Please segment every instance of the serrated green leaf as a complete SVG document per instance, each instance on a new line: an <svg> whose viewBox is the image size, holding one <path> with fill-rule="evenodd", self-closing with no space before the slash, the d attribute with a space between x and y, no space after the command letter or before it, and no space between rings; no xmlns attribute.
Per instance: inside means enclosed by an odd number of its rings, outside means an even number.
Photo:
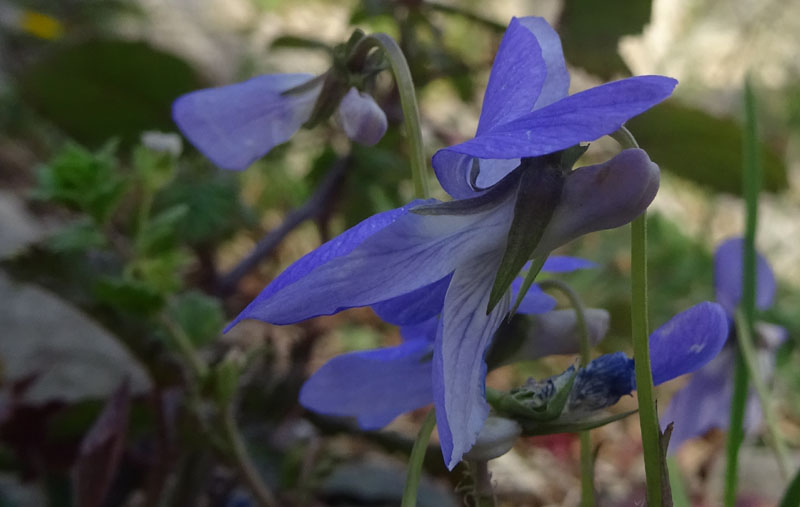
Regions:
<svg viewBox="0 0 800 507"><path fill-rule="evenodd" d="M168 187L160 193L156 200L157 209L168 209L180 205L186 205L188 212L177 222L175 233L178 240L192 245L215 242L230 236L237 228L248 223L250 218L239 200L239 189L234 175L218 171L196 172L182 174Z"/></svg>
<svg viewBox="0 0 800 507"><path fill-rule="evenodd" d="M100 248L106 245L106 236L97 226L92 220L82 220L68 225L58 230L46 240L46 246L53 251L61 253L78 252L84 251L95 248Z"/></svg>
<svg viewBox="0 0 800 507"><path fill-rule="evenodd" d="M160 252L174 247L178 234L178 230L179 226L190 210L187 204L178 204L160 212L148 222L144 230L139 231L136 240L137 251L139 255L145 256L158 254Z"/></svg>
<svg viewBox="0 0 800 507"><path fill-rule="evenodd" d="M742 168L741 157L741 148L743 141L741 126L733 119L715 117L699 110L667 102L629 121L626 125L636 137L641 147L646 150L652 159L664 169L715 191L741 195ZM783 157L765 143L761 144L761 156L763 171L763 189L772 192L779 192L788 188L787 172Z"/></svg>
<svg viewBox="0 0 800 507"><path fill-rule="evenodd" d="M135 149L133 153L133 164L144 185L151 191L155 192L162 188L170 182L175 175L176 165L176 158L173 154L166 152L153 150L139 144Z"/></svg>
<svg viewBox="0 0 800 507"><path fill-rule="evenodd" d="M225 315L220 301L197 291L189 291L178 296L172 300L169 306L169 311L173 319L184 331L196 347L200 347L214 340L220 334L225 322Z"/></svg>
<svg viewBox="0 0 800 507"><path fill-rule="evenodd" d="M117 278L104 278L97 283L94 288L95 297L99 302L112 307L140 315L152 314L160 309L164 302L162 295L150 285L140 281Z"/></svg>
<svg viewBox="0 0 800 507"><path fill-rule="evenodd" d="M191 261L192 257L182 249L174 248L166 250L159 251L157 255L138 259L130 266L138 278L161 294L166 295L177 291L183 286L183 274L186 267Z"/></svg>
<svg viewBox="0 0 800 507"><path fill-rule="evenodd" d="M38 171L37 186L32 194L34 198L58 203L88 214L99 223L105 223L116 208L127 187L126 181L117 170L117 161L115 155L116 143L110 141L100 150L92 152L76 144L69 143L46 164L40 167Z"/></svg>

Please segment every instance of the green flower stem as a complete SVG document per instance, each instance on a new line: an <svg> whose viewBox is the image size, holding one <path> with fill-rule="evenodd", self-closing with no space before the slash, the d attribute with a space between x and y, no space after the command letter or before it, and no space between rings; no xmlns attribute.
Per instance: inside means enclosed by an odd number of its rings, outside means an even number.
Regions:
<svg viewBox="0 0 800 507"><path fill-rule="evenodd" d="M580 339L580 366L585 367L591 360L591 344L585 314L585 307L579 296L569 285L558 280L545 280L538 284L544 290L551 288L557 289L567 297L576 314L576 318ZM579 433L581 465L581 507L592 507L596 504L594 492L594 456L590 431L586 430Z"/></svg>
<svg viewBox="0 0 800 507"><path fill-rule="evenodd" d="M202 383L208 374L208 367L199 357L190 339L179 325L167 316L163 315L160 318L161 323L169 332L176 346L178 351L186 362L190 367L194 378L190 382Z"/></svg>
<svg viewBox="0 0 800 507"><path fill-rule="evenodd" d="M738 485L738 462L739 450L744 437L743 424L749 380L745 363L740 351L737 347L734 352L735 358L733 385L728 433L726 447L726 462L725 479L723 495L723 506L728 507L735 507Z"/></svg>
<svg viewBox="0 0 800 507"><path fill-rule="evenodd" d="M631 270L632 292L631 317L633 349L635 364L635 372L647 487L647 506L652 507L661 507L663 498L662 481L662 467L663 455L660 443L660 429L656 407L649 348L648 298L647 293L647 255L646 251L647 233L646 211L631 223ZM640 148L632 134L624 126L611 135L623 149Z"/></svg>
<svg viewBox="0 0 800 507"><path fill-rule="evenodd" d="M426 451L431 434L436 423L435 410L432 409L428 414L421 427L409 458L408 469L401 507L415 507L417 500L419 483Z"/></svg>
<svg viewBox="0 0 800 507"><path fill-rule="evenodd" d="M743 257L743 278L741 307L735 316L738 342L743 361L759 398L771 438L771 443L784 479L789 480L790 466L786 449L777 427L777 422L769 400L766 385L758 370L755 348L753 342L756 307L756 258L755 239L757 227L759 193L762 181L762 171L759 156L759 143L758 139L755 96L750 81L746 78L744 87L745 130L743 150L743 189L746 207L744 248Z"/></svg>
<svg viewBox="0 0 800 507"><path fill-rule="evenodd" d="M234 463L238 470L240 475L256 498L257 502L263 507L277 507L278 505L273 495L261 478L260 474L252 462L248 453L244 442L236 425L232 405L228 404L223 410L222 417L222 428L225 438L230 445L230 449Z"/></svg>
<svg viewBox="0 0 800 507"><path fill-rule="evenodd" d="M367 35L359 43L357 51L366 51L373 47L380 48L388 60L392 70L399 92L406 130L411 151L411 164L415 193L415 197L424 199L430 197L430 191L428 181L426 177L427 165L422 139L420 116L413 81L408 64L400 48L394 39L383 33Z"/></svg>
<svg viewBox="0 0 800 507"><path fill-rule="evenodd" d="M759 373L755 348L752 339L752 322L748 322L742 310L736 312L736 323L738 343L748 374L757 393L770 437L770 442L776 457L783 478L788 481L790 476L791 465L785 443L780 433L764 379Z"/></svg>
<svg viewBox="0 0 800 507"><path fill-rule="evenodd" d="M691 507L691 502L686 491L685 487L677 461L672 456L667 459L667 464L670 481L674 507Z"/></svg>

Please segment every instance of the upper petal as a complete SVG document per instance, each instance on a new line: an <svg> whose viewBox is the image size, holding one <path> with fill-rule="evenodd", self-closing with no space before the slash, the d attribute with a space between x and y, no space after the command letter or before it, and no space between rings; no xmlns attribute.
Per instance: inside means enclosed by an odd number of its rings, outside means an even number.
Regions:
<svg viewBox="0 0 800 507"><path fill-rule="evenodd" d="M612 159L602 164L579 168L571 172L567 177L562 191L561 200L536 250L536 254L545 254L566 243L586 233L618 227L630 222L642 213L653 200L658 190L660 175L658 166L650 161L646 153L638 148L623 151Z"/></svg>
<svg viewBox="0 0 800 507"><path fill-rule="evenodd" d="M384 111L380 108L371 95L361 92L356 87L351 87L341 101L337 110L337 120L349 138L363 145L371 146L380 141L387 129L388 123Z"/></svg>
<svg viewBox="0 0 800 507"><path fill-rule="evenodd" d="M653 380L656 385L701 368L718 354L728 337L728 321L723 308L718 304L710 302L702 302L678 314L650 335L650 352Z"/></svg>
<svg viewBox="0 0 800 507"><path fill-rule="evenodd" d="M743 238L730 238L721 244L717 249L714 256L714 282L717 300L732 317L740 302L742 294L743 270L743 254L744 242ZM774 275L766 259L757 252L756 257L756 307L762 311L772 305L776 287Z"/></svg>
<svg viewBox="0 0 800 507"><path fill-rule="evenodd" d="M475 157L490 159L506 159L537 156L555 152L585 141L592 141L619 129L624 122L657 104L669 96L677 83L674 79L661 76L638 76L606 84L578 93L494 127L470 140L446 149Z"/></svg>
<svg viewBox="0 0 800 507"><path fill-rule="evenodd" d="M477 131L477 135L487 131L499 124L508 121L532 110L541 91L546 78L547 68L536 35L519 19L513 18L504 35L495 57L485 94Z"/></svg>
<svg viewBox="0 0 800 507"><path fill-rule="evenodd" d="M432 343L419 340L413 340L394 347L343 354L328 361L308 379L301 389L299 400L304 407L319 413L330 415L356 417L361 427L368 430L381 428L403 413L427 405L433 401L431 386L431 361L423 359L431 353Z"/></svg>
<svg viewBox="0 0 800 507"><path fill-rule="evenodd" d="M183 95L174 101L172 109L173 119L185 136L197 149L221 168L239 170L244 169L277 145L287 141L309 117L319 93L320 86L312 87L303 92L286 94L282 93L308 81L313 77L307 74L274 74L259 76L238 84L200 90Z"/></svg>
<svg viewBox="0 0 800 507"><path fill-rule="evenodd" d="M569 91L570 77L567 69L559 36L544 18L531 16L519 18L519 22L531 31L535 36L541 49L542 56L546 67L546 78L533 109L539 109L567 96Z"/></svg>
<svg viewBox="0 0 800 507"><path fill-rule="evenodd" d="M417 203L372 217L298 261L277 278L235 319L232 325L247 317L277 324L288 324L320 315L327 315L352 307L369 305L394 298L440 281L465 262L483 253L501 248L507 233L513 201L509 195L496 205L468 215L436 215L408 213Z"/></svg>
<svg viewBox="0 0 800 507"><path fill-rule="evenodd" d="M449 469L453 468L474 443L489 413L489 407L485 399L486 351L494 334L508 310L510 299L509 291L491 313L487 315L485 311L500 258L496 251L473 259L456 270L447 293L439 331L434 348L433 369L434 397L438 430L445 462Z"/></svg>

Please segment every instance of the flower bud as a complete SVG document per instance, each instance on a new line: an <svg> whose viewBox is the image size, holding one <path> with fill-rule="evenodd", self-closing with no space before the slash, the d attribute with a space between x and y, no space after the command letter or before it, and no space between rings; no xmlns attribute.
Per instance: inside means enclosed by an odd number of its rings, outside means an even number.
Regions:
<svg viewBox="0 0 800 507"><path fill-rule="evenodd" d="M387 116L370 95L359 91L353 86L347 93L341 101L336 115L339 123L349 138L363 145L371 146L377 143L383 136L387 129Z"/></svg>

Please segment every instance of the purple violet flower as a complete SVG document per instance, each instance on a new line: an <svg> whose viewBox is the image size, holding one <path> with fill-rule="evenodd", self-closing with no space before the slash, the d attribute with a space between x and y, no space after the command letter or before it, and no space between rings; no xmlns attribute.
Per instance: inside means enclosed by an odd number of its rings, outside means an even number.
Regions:
<svg viewBox="0 0 800 507"><path fill-rule="evenodd" d="M661 420L675 423L670 442L671 451L677 450L685 441L702 435L715 428L728 429L735 362L735 328L733 324L733 317L742 295L743 238L731 238L720 244L714 256L714 282L717 300L724 309L730 326L730 336L734 337L719 354L706 366L693 375L686 386L675 394ZM782 327L764 323L756 323L756 333L760 340L759 362L761 374L770 375L774 367L774 350L787 338L787 331ZM756 305L759 310L765 310L771 306L776 288L774 276L765 258L757 253L756 278ZM755 395L751 392L747 400L744 424L745 429L751 434L757 430L762 418L760 405Z"/></svg>
<svg viewBox="0 0 800 507"><path fill-rule="evenodd" d="M287 141L310 119L324 82L309 74L267 74L236 84L194 91L180 97L173 102L173 119L181 131L196 148L218 166L224 169L243 170L274 147ZM388 128L386 116L371 96L351 87L340 103L337 112L337 118L348 137L363 144L371 145L378 142Z"/></svg>
<svg viewBox="0 0 800 507"><path fill-rule="evenodd" d="M606 84L569 96L569 77L558 35L543 18L537 17L513 18L503 37L495 59L483 101L483 105L475 138L439 151L433 156L433 165L442 187L454 198L467 198L494 185L518 166L521 158L538 156L563 150L584 141L592 141L619 129L625 121L645 111L668 97L678 81L662 76L638 76Z"/></svg>
<svg viewBox="0 0 800 507"><path fill-rule="evenodd" d="M355 417L363 429L370 430L382 428L401 414L433 403L432 362L439 321L438 315L444 306L444 290L431 290L436 296L426 298L426 305L420 305L412 298L399 298L390 305L382 305L379 315L389 322L406 322L401 328L403 343L397 346L342 354L329 360L308 379L300 392L300 403L310 410L327 415ZM525 296L518 312L536 316L533 321L534 336L529 336L514 355L514 360L532 360L548 355L578 353L579 345L575 313L570 310L552 311L557 302L534 284ZM586 314L592 342L596 343L604 336L608 326L608 313L603 310L589 309ZM592 266L589 262L582 259L567 257L550 257L542 271L565 272ZM402 308L402 302L412 303L410 308ZM439 310L431 316L430 308Z"/></svg>
<svg viewBox="0 0 800 507"><path fill-rule="evenodd" d="M375 305L379 308L399 301L420 298L420 306L427 306L430 316L436 315L441 307L422 302L422 298L444 298L442 316L434 347L433 377L438 426L446 462L452 469L472 445L489 411L484 395L485 353L495 332L510 309L512 288L505 291L492 311L487 314L488 301L504 251L520 188L522 167L490 191L476 198L442 203L433 200L413 202L403 207L373 216L301 258L280 275L232 322L231 327L243 319L256 319L276 324L289 324L359 306ZM658 187L659 171L642 150L625 150L606 163L575 169L564 176L562 190L533 256L547 256L553 249L589 232L622 226L641 214L653 199ZM390 321L401 324L410 322L399 317Z"/></svg>

